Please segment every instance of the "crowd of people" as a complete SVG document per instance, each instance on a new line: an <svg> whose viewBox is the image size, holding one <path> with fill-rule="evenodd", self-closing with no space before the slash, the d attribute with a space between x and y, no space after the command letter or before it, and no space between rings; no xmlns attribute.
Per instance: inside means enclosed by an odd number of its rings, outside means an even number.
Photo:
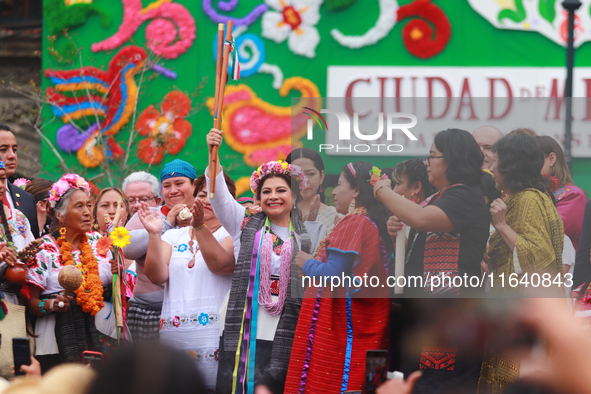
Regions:
<svg viewBox="0 0 591 394"><path fill-rule="evenodd" d="M253 197L236 198L236 185L218 160L200 173L188 162L176 159L164 165L159 179L144 171L131 173L120 187L108 187L93 195L90 184L78 174L66 174L54 181L38 178L16 186L10 181L18 166L16 138L7 126L0 124L0 221L0 334L0 377L12 378L12 337L31 337L32 367L22 366L24 372L40 375L65 363L80 363L86 350L103 354L106 368L98 375L72 370L85 376L84 392L117 392L123 387L145 394L180 380L149 364L167 367L173 354L180 354L196 375L184 375L199 393L321 393L370 392L365 371L368 351L388 351L389 371L401 371L409 380L385 383L377 393L503 393L525 375L513 346L481 333L479 325L457 313L464 306L447 297L469 299L488 293L502 297L527 295L527 275L551 278L552 295L565 299L579 321L588 325L591 307L591 205L572 179L560 145L552 137L536 135L532 129L517 129L506 134L488 125L469 132L452 128L437 133L426 158L414 158L383 170L364 160L345 164L332 191L332 206L327 204L325 167L320 154L309 148L294 149L284 161L265 162L249 179ZM111 229L125 226L132 240L123 249L126 290L124 297L125 333L117 333L113 282L121 267L113 247L105 241ZM404 298L392 298L393 288L346 283L335 287L305 282L303 278L372 277L385 285L402 265L405 277L424 278L423 285L404 288ZM67 294L60 273L70 264L83 273L82 285ZM439 282L434 279L442 276L487 278L485 286ZM205 139L210 151L222 144L222 132L213 128ZM130 344L146 346L141 352L118 359ZM400 242L404 242L404 263L395 264ZM527 315L532 327L544 319ZM554 329L545 327L539 333L551 337ZM516 277L518 286L508 286L509 277ZM13 279L20 268L24 280ZM540 374L539 382L550 375Z"/></svg>

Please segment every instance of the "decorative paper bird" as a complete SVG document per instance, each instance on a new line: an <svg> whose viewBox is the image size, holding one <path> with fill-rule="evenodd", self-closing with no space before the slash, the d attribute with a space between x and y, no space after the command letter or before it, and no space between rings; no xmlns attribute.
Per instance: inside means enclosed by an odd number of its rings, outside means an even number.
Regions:
<svg viewBox="0 0 591 394"><path fill-rule="evenodd" d="M62 118L63 122L67 124L59 129L57 135L57 144L63 150L69 152L77 151L78 160L87 168L98 167L105 158L114 159L121 157L125 151L112 139L128 121L133 113L137 98L137 87L134 77L144 65L148 55L142 48L135 46L128 46L121 49L111 60L107 72L92 66L69 70L46 70L45 74L55 86L46 88L47 99L52 103L54 114ZM82 133L72 124L74 120L83 118L88 117L96 121Z"/></svg>

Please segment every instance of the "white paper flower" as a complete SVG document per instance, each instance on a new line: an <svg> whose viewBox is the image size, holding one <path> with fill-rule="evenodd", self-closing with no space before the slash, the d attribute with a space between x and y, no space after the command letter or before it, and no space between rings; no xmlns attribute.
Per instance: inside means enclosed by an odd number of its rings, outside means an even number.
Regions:
<svg viewBox="0 0 591 394"><path fill-rule="evenodd" d="M288 46L292 52L311 58L315 57L315 49L321 39L315 26L320 19L319 8L323 0L265 0L265 3L272 9L263 14L262 23L262 36L280 44L288 38Z"/></svg>

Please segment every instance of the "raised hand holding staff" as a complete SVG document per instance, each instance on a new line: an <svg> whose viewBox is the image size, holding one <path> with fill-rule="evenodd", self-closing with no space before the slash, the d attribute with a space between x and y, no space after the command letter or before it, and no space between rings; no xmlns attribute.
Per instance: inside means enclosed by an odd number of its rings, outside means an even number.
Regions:
<svg viewBox="0 0 591 394"><path fill-rule="evenodd" d="M226 36L224 44L224 53L221 68L219 64L220 58L220 44L221 30L223 32L220 25L218 25L218 52L216 68L216 88L214 108L214 129L221 130L221 120L223 109L223 104L225 91L225 87L227 79L227 72L229 56L231 49L231 42L233 26L233 21L229 21L226 30ZM215 197L215 173L218 163L218 145L213 147L210 153L210 162L209 164L211 173L210 175L211 183L210 194L209 198L212 199Z"/></svg>

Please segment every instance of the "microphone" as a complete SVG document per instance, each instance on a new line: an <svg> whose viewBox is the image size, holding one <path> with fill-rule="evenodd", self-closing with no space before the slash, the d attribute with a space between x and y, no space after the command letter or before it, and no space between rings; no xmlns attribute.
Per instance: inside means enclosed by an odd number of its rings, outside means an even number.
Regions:
<svg viewBox="0 0 591 394"><path fill-rule="evenodd" d="M308 234L305 233L300 235L301 251L306 253L310 254L311 244L311 239L309 234Z"/></svg>

